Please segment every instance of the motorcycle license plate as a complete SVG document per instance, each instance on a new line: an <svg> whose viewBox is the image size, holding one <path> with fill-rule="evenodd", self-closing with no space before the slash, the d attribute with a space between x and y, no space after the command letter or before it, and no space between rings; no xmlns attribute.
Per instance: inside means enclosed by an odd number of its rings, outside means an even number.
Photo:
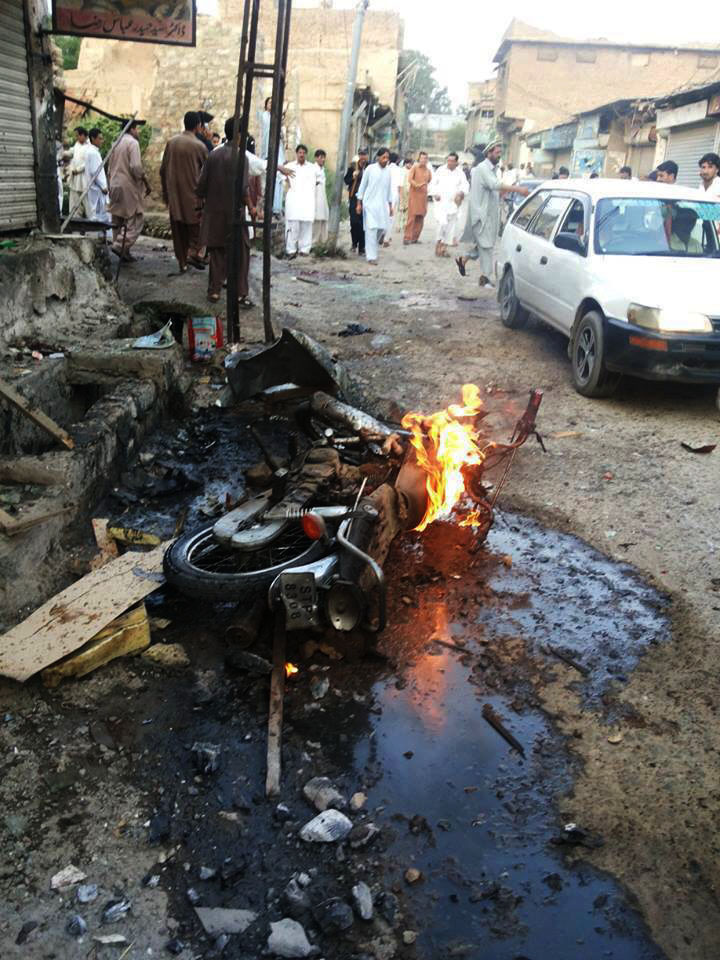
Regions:
<svg viewBox="0 0 720 960"><path fill-rule="evenodd" d="M305 629L319 625L317 590L314 574L307 572L294 572L288 571L281 574L281 595L286 611L286 623L287 629Z"/></svg>

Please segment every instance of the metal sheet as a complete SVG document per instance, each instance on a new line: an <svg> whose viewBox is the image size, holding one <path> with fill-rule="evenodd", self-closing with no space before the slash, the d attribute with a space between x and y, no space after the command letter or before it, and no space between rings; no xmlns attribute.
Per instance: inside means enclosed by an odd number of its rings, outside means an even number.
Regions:
<svg viewBox="0 0 720 960"><path fill-rule="evenodd" d="M14 0L0 0L0 231L20 229L37 224L37 211L31 99L28 70L23 4Z"/></svg>

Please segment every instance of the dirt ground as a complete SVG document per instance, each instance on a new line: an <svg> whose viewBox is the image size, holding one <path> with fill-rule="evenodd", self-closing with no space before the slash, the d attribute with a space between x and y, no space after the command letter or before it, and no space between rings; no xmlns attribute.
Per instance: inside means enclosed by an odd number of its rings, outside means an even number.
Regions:
<svg viewBox="0 0 720 960"><path fill-rule="evenodd" d="M574 821L606 841L600 849L582 850L582 860L614 876L634 898L655 942L670 960L705 960L716 955L720 932L717 824L720 800L717 652L720 635L718 451L705 456L685 451L680 442L716 443L720 424L712 390L625 380L612 400L587 400L573 392L564 338L534 320L521 332L502 327L493 293L479 290L472 274L460 279L452 260L434 259L431 222L420 245L403 248L396 237L376 268L349 253L346 260L275 261L273 276L274 315L309 333L335 352L382 410L436 410L457 399L462 383L475 382L485 390L500 436L509 431L533 386L546 391L538 422L547 450L530 441L516 458L502 506L557 531L574 534L613 560L631 567L670 601L671 632L653 640L636 666L604 695L600 709L588 709L574 671L560 662L532 678L533 691L573 756L571 779L553 791L556 822ZM170 746L158 733L178 722L183 710L208 711L207 740L229 726L256 751L243 774L261 762L262 718L213 706L179 682L153 704L164 681L134 661L109 668L82 684L80 699L72 683L54 694L3 684L0 691L5 847L0 883L9 905L0 912L0 939L7 957L72 957L63 934L16 945L17 932L30 915L40 926L59 912L38 883L70 862L91 861L106 899L142 889L134 901L144 949L160 955L170 935L185 936L179 893L184 866L178 862L173 884L141 889L142 879L157 861L157 850L125 842L143 834L153 810L184 818L187 850L206 855L192 822L202 817L201 801L169 805L159 784L171 768L193 780L185 742ZM126 302L204 304L205 273L176 276L170 244L144 237L135 250L142 259L122 272L121 292ZM219 672L210 643L192 663L208 683L261 702L256 690ZM603 617L615 615L604 595L587 593L585 612L595 625L595 645L604 648ZM254 854L252 829L239 827L228 817L228 850L240 835L251 874L263 852L263 833ZM45 785L44 807L8 808L33 783ZM247 342L261 338L261 316L255 309L240 317ZM304 744L322 739L300 725L292 763L302 764ZM221 806L244 811L243 804L218 791ZM341 338L348 324L361 324L371 332ZM253 288L257 300L260 258L253 257ZM337 681L345 690L360 682L360 674ZM568 599L557 584L554 602L560 610ZM37 839L42 833L57 838L53 848ZM563 957L607 955L569 950ZM124 717L134 715L133 731L124 731ZM208 630L200 623L193 636L205 639ZM259 911L261 896L247 893ZM288 854L294 870L306 867ZM141 730L140 716L152 721Z"/></svg>

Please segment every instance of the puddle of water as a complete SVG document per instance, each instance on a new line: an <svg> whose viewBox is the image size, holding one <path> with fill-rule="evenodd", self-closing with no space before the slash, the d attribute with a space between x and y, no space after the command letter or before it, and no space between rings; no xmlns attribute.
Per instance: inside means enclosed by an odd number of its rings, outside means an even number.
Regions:
<svg viewBox="0 0 720 960"><path fill-rule="evenodd" d="M617 960L656 960L662 956L621 888L612 879L585 865L569 867L552 841L563 833L553 808L553 798L571 788L573 768L563 742L537 707L531 683L543 664L526 656L549 640L591 665L592 675L582 684L588 701L595 704L617 668L628 674L647 643L659 641L668 631L661 600L630 568L614 564L575 538L548 531L532 521L506 515L493 532L487 549L469 559L469 534L450 525L434 525L419 539L398 544L389 563L395 567L390 630L382 645L395 662L407 664L398 683L396 674L373 687L381 712L373 717L371 738L356 742L351 760L369 785L369 808L382 808L376 818L392 830L393 840L384 858L387 885L400 884L412 911L405 923L419 932L418 955L424 958L463 956L475 960L610 958ZM482 705L488 702L526 750L523 760L482 717ZM403 874L410 865L421 870L425 879L409 889ZM467 645L468 654L431 643L431 639ZM511 567L501 560L512 555Z"/></svg>

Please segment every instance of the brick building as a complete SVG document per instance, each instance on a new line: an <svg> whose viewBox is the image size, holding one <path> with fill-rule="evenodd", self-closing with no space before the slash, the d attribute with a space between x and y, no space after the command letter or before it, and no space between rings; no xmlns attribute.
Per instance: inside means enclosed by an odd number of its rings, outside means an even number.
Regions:
<svg viewBox="0 0 720 960"><path fill-rule="evenodd" d="M84 38L76 71L66 71L67 91L118 115L136 113L152 125L153 135L145 157L151 176L155 176L166 140L181 129L184 111L203 108L217 117L214 127L220 131L225 118L233 112L243 7L243 0L219 0L215 15L197 14L197 47L192 48ZM327 149L330 166L334 167L353 28L354 10L334 10L325 6L292 10L286 96L289 139L295 141L297 130L308 147ZM393 120L399 106L396 83L399 54L403 44L403 21L397 13L368 10L364 23L350 151L365 143L393 142L396 132ZM259 60L267 62L272 58L275 30L275 6L268 2L262 4L258 43ZM259 111L271 88L271 80L256 81L251 129L257 136Z"/></svg>
<svg viewBox="0 0 720 960"><path fill-rule="evenodd" d="M489 134L495 127L495 113L496 83L494 78L484 81L468 83L468 108L466 116L466 129L465 150L486 142Z"/></svg>
<svg viewBox="0 0 720 960"><path fill-rule="evenodd" d="M534 27L514 19L504 34L494 59L497 65L494 116L497 128L505 140L508 158L515 162L524 159L520 149L520 135L548 129L564 122L582 112L595 110L619 100L637 100L656 97L660 93L690 84L697 85L720 68L720 45L712 43L670 46L666 45L622 43L601 39L579 40L566 38Z"/></svg>

